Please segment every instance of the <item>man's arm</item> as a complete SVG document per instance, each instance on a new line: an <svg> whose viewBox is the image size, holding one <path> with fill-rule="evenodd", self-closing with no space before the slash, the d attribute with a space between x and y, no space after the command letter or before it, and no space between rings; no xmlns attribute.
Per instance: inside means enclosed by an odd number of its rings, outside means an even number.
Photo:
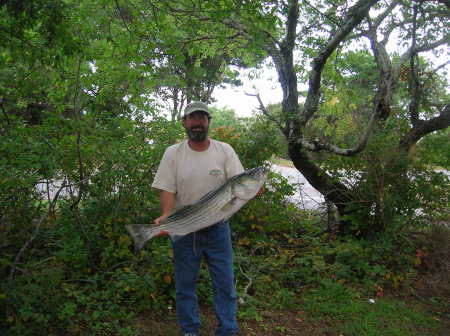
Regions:
<svg viewBox="0 0 450 336"><path fill-rule="evenodd" d="M175 205L175 194L164 190L160 190L160 202L161 212L162 212L161 216L157 218L154 220L154 224L157 225L161 224L161 220L162 221L169 216L171 212Z"/></svg>

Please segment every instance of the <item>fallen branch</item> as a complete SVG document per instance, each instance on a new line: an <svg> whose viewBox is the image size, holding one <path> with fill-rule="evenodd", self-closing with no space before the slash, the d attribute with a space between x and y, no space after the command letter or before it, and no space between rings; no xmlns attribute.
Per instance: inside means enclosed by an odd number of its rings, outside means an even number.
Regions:
<svg viewBox="0 0 450 336"><path fill-rule="evenodd" d="M63 183L58 190L55 195L53 199L49 205L47 212L42 215L38 220L36 224L35 230L30 238L22 247L19 251L15 258L14 263L12 264L8 280L8 282L11 282L14 276L15 272L18 268L17 266L22 255L28 247L33 241L39 233L41 225L48 216L52 213L57 200L61 192L67 185Z"/></svg>

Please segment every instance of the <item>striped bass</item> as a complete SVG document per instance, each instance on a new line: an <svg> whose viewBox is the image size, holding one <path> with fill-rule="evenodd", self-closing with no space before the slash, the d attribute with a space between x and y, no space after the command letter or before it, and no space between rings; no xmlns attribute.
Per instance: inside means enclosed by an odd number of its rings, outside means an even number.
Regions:
<svg viewBox="0 0 450 336"><path fill-rule="evenodd" d="M135 251L139 251L146 243L150 239L156 236L165 235L170 235L171 239L175 241L188 234L210 226L216 223L229 218L257 194L260 189L263 185L267 177L268 170L263 167L258 167L247 170L240 174L230 178L225 183L209 192L197 201L191 205L184 206L177 210L158 225L131 224L125 226L133 238L135 246Z"/></svg>

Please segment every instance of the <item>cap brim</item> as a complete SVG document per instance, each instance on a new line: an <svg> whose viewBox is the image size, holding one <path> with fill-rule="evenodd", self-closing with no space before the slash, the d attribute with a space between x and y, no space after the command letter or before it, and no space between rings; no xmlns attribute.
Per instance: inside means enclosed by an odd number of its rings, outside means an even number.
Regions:
<svg viewBox="0 0 450 336"><path fill-rule="evenodd" d="M184 116L187 116L195 112L201 112L206 113L209 117L210 115L209 111L204 109L199 108L195 108L197 109L194 109L190 111L185 112Z"/></svg>

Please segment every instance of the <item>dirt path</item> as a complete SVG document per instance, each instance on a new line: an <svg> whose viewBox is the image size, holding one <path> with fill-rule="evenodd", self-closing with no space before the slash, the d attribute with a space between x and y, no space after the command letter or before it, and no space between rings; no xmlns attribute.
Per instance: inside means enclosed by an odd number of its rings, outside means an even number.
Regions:
<svg viewBox="0 0 450 336"><path fill-rule="evenodd" d="M317 321L306 320L304 312L300 311L291 311L277 312L263 311L261 313L262 321L239 321L239 325L241 330L239 336L298 336L302 335L315 336L340 336L332 331L330 326L324 321L317 322ZM179 334L175 313L171 312L166 315L155 315L151 313L142 314L137 321L139 329L143 335L160 336L178 336ZM210 308L201 308L201 319L203 325L201 331L201 336L214 336L214 330L216 326L216 321L214 313Z"/></svg>

